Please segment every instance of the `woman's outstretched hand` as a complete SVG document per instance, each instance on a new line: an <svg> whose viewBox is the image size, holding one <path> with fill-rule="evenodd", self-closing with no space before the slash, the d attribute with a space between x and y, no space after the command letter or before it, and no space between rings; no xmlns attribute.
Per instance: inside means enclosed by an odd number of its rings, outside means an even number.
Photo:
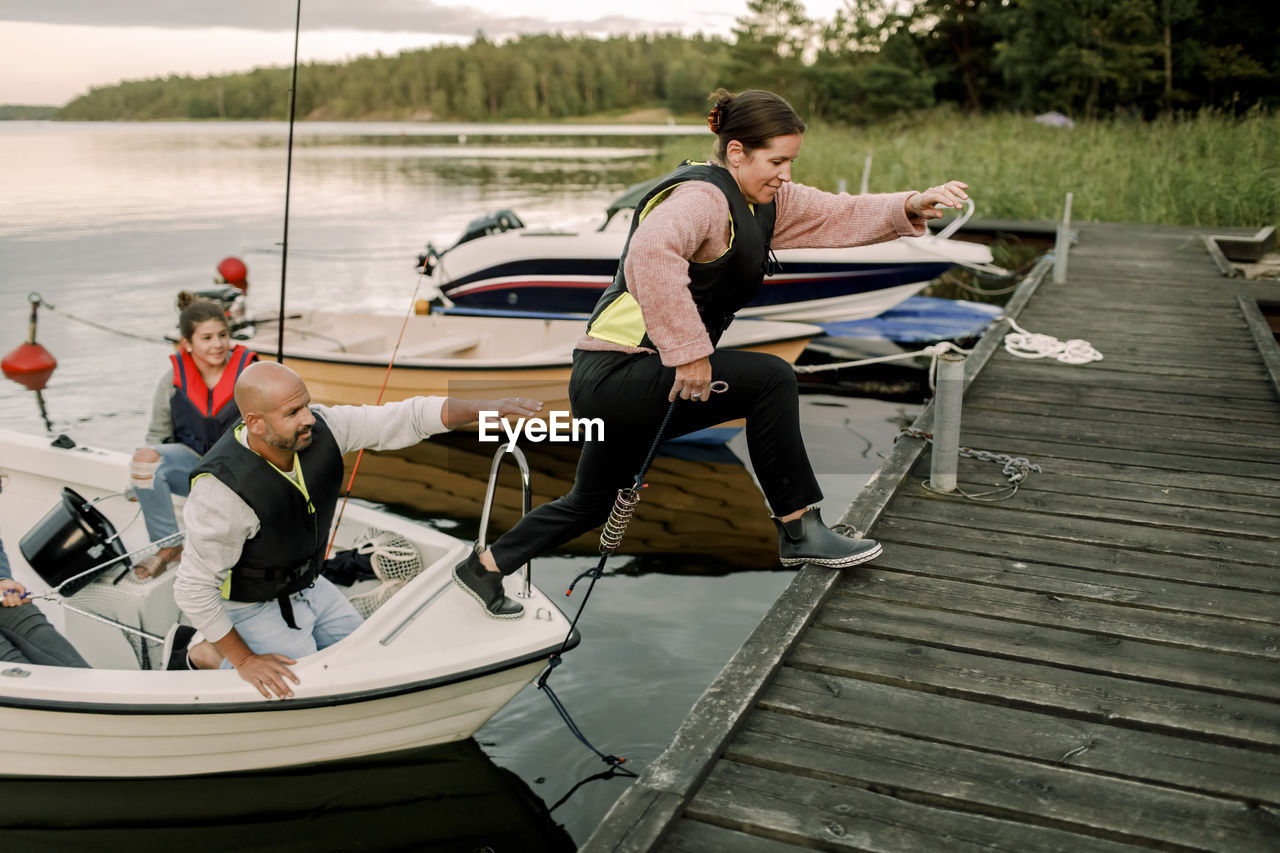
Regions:
<svg viewBox="0 0 1280 853"><path fill-rule="evenodd" d="M964 182L953 180L939 186L932 187L909 198L904 207L909 217L928 220L941 217L943 213L937 206L960 209L969 197L966 192L968 185Z"/></svg>

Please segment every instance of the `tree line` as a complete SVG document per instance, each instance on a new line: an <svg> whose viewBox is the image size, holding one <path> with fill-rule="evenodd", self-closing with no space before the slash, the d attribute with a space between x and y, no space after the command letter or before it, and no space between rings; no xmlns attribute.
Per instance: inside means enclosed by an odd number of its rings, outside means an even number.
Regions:
<svg viewBox="0 0 1280 853"><path fill-rule="evenodd" d="M564 119L658 105L678 114L702 110L728 46L724 39L667 34L600 39L559 35L525 35L499 45L480 35L466 46L444 46L357 59L346 63L306 63L298 68L295 114L298 118L331 120L392 119L483 121ZM70 120L157 119L284 119L289 115L289 68L260 68L244 73L204 77L172 76L95 88L61 108L57 117Z"/></svg>
<svg viewBox="0 0 1280 853"><path fill-rule="evenodd" d="M1210 109L1235 114L1257 106L1273 108L1280 99L1280 4L1248 0L913 0L848 0L832 21L809 19L797 0L750 0L729 38L656 34L599 38L562 35L525 35L498 44L479 34L471 43L361 58L347 63L309 63L299 67L295 114L303 119L550 120L621 113L656 106L678 115L702 113L713 88L767 88L783 94L807 117L858 123L950 103L972 114L992 111L1059 112L1082 119L1114 114L1145 116ZM204 77L172 76L94 88L56 112L67 120L282 119L288 116L290 69L261 68L243 73Z"/></svg>

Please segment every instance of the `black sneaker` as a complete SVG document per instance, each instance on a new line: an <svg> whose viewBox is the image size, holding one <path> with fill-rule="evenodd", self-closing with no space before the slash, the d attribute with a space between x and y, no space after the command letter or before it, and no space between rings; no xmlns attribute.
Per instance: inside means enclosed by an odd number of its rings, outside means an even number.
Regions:
<svg viewBox="0 0 1280 853"><path fill-rule="evenodd" d="M832 568L843 568L856 565L873 559L883 553L880 544L871 539L854 539L833 532L823 523L818 508L811 508L798 519L785 523L774 517L773 521L779 532L779 545L780 559L783 566L795 566L807 563Z"/></svg>
<svg viewBox="0 0 1280 853"><path fill-rule="evenodd" d="M175 623L166 634L162 648L161 659L165 664L165 670L191 670L187 656L187 650L191 639L197 631L194 627Z"/></svg>
<svg viewBox="0 0 1280 853"><path fill-rule="evenodd" d="M453 577L456 583L480 603L491 617L502 619L513 619L523 616L524 606L506 597L502 583L503 575L496 572L490 572L481 564L477 548L473 547L468 557L454 568Z"/></svg>

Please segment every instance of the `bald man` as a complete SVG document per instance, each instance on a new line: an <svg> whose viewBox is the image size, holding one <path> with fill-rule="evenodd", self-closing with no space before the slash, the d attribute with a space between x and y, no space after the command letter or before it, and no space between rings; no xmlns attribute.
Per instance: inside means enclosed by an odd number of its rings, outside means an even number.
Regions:
<svg viewBox="0 0 1280 853"><path fill-rule="evenodd" d="M342 455L359 448L397 449L476 420L481 409L519 417L538 414L543 404L522 397L490 401L421 396L380 406L313 406L305 383L289 368L274 362L258 362L243 370L233 392L244 422L225 433L192 471L192 489L184 508L186 542L174 586L175 600L192 623L223 657L222 667L233 667L266 698L289 698L298 679L290 667L300 657L331 645L354 630L363 620L342 593L320 574L343 477Z"/></svg>

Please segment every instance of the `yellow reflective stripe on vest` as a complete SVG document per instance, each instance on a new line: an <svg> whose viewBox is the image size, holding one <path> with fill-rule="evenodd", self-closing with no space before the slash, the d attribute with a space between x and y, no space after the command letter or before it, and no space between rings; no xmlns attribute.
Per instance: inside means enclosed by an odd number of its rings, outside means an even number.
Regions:
<svg viewBox="0 0 1280 853"><path fill-rule="evenodd" d="M646 334L646 330L640 306L630 292L624 292L602 311L592 324L588 334L594 338L616 344L633 347L638 347Z"/></svg>
<svg viewBox="0 0 1280 853"><path fill-rule="evenodd" d="M591 325L588 336L611 343L638 348L647 332L640 306L631 293L627 292L622 294L603 310ZM674 184L655 195L638 214L637 227L652 210L669 196L672 191L688 181ZM731 210L729 215L730 237L725 253L732 247L735 233L733 217Z"/></svg>

